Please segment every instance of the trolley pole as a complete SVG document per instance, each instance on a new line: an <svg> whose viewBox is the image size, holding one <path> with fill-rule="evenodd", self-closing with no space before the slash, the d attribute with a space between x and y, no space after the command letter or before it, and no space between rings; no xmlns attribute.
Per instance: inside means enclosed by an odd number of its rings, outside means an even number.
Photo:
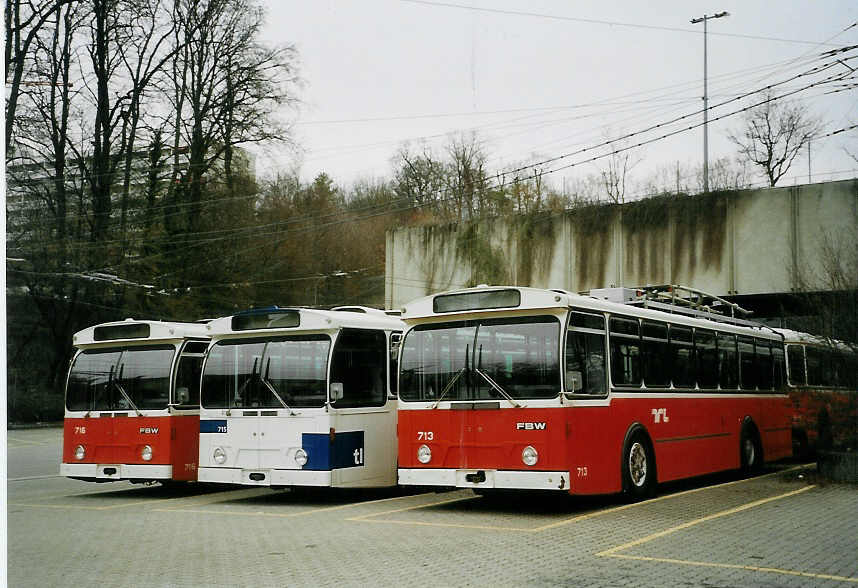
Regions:
<svg viewBox="0 0 858 588"><path fill-rule="evenodd" d="M713 15L705 15L702 17L693 19L689 22L693 24L703 22L704 28L704 89L703 100L704 104L703 113L703 171L704 193L709 193L708 162L708 102L707 79L707 24L708 20L729 16L727 10Z"/></svg>

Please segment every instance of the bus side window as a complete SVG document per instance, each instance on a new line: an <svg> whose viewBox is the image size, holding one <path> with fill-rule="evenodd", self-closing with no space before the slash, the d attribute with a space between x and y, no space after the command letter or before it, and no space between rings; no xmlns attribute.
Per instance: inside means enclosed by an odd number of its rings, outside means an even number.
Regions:
<svg viewBox="0 0 858 588"><path fill-rule="evenodd" d="M596 396L604 396L606 392L604 319L601 315L595 315L573 312L570 318L570 329L567 333L566 346L566 394L582 394ZM582 325L578 329L574 325Z"/></svg>
<svg viewBox="0 0 858 588"><path fill-rule="evenodd" d="M641 373L640 340L639 320L616 317L611 317L610 323L611 375L613 385L622 386L640 387L642 383Z"/></svg>
<svg viewBox="0 0 858 588"><path fill-rule="evenodd" d="M694 388L695 384L695 380L693 356L693 344L692 329L688 327L676 326L671 325L669 333L671 354L672 358L672 383L675 388Z"/></svg>
<svg viewBox="0 0 858 588"><path fill-rule="evenodd" d="M644 320L642 324L643 352L643 379L646 387L665 387L670 385L670 349L668 341L668 329L667 324Z"/></svg>
<svg viewBox="0 0 858 588"><path fill-rule="evenodd" d="M757 365L758 369L758 389L763 390L771 390L773 385L773 365L769 341L761 339L757 339L755 344Z"/></svg>
<svg viewBox="0 0 858 588"><path fill-rule="evenodd" d="M718 385L718 359L716 347L716 337L713 331L701 329L695 329L694 335L696 364L697 384L699 388L712 389Z"/></svg>
<svg viewBox="0 0 858 588"><path fill-rule="evenodd" d="M784 349L783 344L779 342L773 342L771 347L774 375L774 390L780 390L784 387L786 375Z"/></svg>
<svg viewBox="0 0 858 588"><path fill-rule="evenodd" d="M720 389L725 390L734 390L738 388L738 375L739 371L738 362L738 358L735 335L720 332L717 336L718 362L719 364L719 381Z"/></svg>
<svg viewBox="0 0 858 588"><path fill-rule="evenodd" d="M738 345L740 368L740 385L743 390L754 390L756 387L756 365L754 353L754 342L753 338L740 336L738 339Z"/></svg>
<svg viewBox="0 0 858 588"><path fill-rule="evenodd" d="M807 384L805 364L804 345L799 345L791 344L787 346L787 356L788 368L789 384L795 386L803 386Z"/></svg>

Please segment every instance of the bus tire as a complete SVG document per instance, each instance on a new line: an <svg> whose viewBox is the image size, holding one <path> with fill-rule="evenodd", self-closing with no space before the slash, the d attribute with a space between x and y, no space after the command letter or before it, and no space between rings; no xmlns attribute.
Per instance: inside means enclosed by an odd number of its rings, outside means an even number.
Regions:
<svg viewBox="0 0 858 588"><path fill-rule="evenodd" d="M622 471L623 491L631 500L636 501L650 497L655 494L656 478L656 466L651 444L647 436L641 429L637 429L627 436L622 455Z"/></svg>
<svg viewBox="0 0 858 588"><path fill-rule="evenodd" d="M741 429L740 444L741 472L745 475L751 475L761 472L763 461L763 453L759 435L755 426L750 419L747 418Z"/></svg>

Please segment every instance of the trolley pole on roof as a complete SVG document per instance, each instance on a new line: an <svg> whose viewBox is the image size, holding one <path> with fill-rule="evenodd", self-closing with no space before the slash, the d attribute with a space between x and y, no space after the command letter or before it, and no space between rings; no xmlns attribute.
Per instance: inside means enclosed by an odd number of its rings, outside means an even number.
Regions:
<svg viewBox="0 0 858 588"><path fill-rule="evenodd" d="M713 15L705 15L699 18L695 18L690 21L693 24L703 22L704 30L704 91L703 100L704 104L703 113L703 171L704 193L708 193L709 189L708 172L708 104L707 79L707 20L714 19L730 16L727 10Z"/></svg>

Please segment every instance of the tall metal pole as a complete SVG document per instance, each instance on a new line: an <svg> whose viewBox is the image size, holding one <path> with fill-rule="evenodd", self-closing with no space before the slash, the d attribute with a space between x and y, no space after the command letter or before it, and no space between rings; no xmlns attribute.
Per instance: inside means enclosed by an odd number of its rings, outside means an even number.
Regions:
<svg viewBox="0 0 858 588"><path fill-rule="evenodd" d="M704 67L703 124L703 180L705 193L709 193L708 160L708 89L707 85L708 73L707 44L707 23L709 19L721 18L730 15L725 11L711 15L705 15L700 18L693 19L690 21L693 25L703 21L704 29Z"/></svg>

